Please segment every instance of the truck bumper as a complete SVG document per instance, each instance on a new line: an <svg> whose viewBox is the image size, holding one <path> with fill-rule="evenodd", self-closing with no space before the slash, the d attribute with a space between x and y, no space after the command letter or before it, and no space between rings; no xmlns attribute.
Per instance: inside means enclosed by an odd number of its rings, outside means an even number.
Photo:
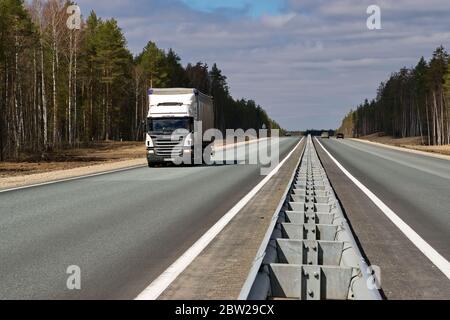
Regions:
<svg viewBox="0 0 450 320"><path fill-rule="evenodd" d="M174 159L172 159L169 157L164 156L160 156L152 152L147 151L147 160L149 164L169 163L174 163ZM192 153L190 152L186 152L185 150L184 155L176 160L180 162L180 158L183 162L184 163L188 163L190 162Z"/></svg>
<svg viewBox="0 0 450 320"><path fill-rule="evenodd" d="M164 157L158 156L154 154L148 154L147 152L147 161L150 163L161 163L166 162Z"/></svg>

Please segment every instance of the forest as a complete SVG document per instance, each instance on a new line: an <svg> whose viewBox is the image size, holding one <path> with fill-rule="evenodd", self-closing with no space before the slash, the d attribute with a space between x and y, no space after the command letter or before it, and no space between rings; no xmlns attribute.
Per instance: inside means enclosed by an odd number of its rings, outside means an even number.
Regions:
<svg viewBox="0 0 450 320"><path fill-rule="evenodd" d="M376 98L370 101L366 99L363 103L350 112L345 118L339 131L348 136L358 137L378 133L383 133L397 138L414 137L422 137L423 144L432 145L439 145L450 144L450 78L449 55L443 46L439 46L434 52L429 62L422 57L414 68L403 68L397 72L393 73L387 81L381 83L377 91Z"/></svg>
<svg viewBox="0 0 450 320"><path fill-rule="evenodd" d="M280 128L278 124L269 118L264 109L252 100L234 100L227 84L227 78L215 63L211 67L201 62L182 65L181 59L173 49L163 50L150 40L136 57L129 51L124 34L115 19L102 20L93 10L87 18L81 20L80 28L73 29L67 28L68 8L73 2L61 0L0 0L0 161L18 159L22 153L39 154L49 151L86 145L93 141L122 140L142 140L144 133L142 123L147 114L147 88L192 87L214 97L216 108L216 125L219 129Z"/></svg>

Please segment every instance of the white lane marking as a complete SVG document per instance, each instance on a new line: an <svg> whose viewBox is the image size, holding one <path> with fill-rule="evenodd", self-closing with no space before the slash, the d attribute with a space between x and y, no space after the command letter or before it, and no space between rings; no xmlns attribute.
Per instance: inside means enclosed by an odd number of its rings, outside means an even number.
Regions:
<svg viewBox="0 0 450 320"><path fill-rule="evenodd" d="M267 176L245 196L231 209L195 243L144 290L135 300L156 300L170 285L192 262L209 244L228 224L240 211L263 187L279 170L301 144L304 138L303 137L300 141L278 166L273 169L268 176Z"/></svg>
<svg viewBox="0 0 450 320"><path fill-rule="evenodd" d="M20 190L25 189L41 186L54 184L64 182L87 178L92 177L110 174L130 170L147 167L146 165L135 165L137 166L126 167L124 168L105 171L95 173L67 178L54 180L35 184L18 187L2 190L0 190L0 194L12 191Z"/></svg>
<svg viewBox="0 0 450 320"><path fill-rule="evenodd" d="M450 279L450 263L423 239L392 210L385 204L372 192L351 174L328 152L316 137L316 140L322 148L344 174L362 191L366 194L369 198L400 230L435 266L441 270L448 279Z"/></svg>
<svg viewBox="0 0 450 320"><path fill-rule="evenodd" d="M252 267L249 272L247 279L244 284L238 297L238 300L247 300L251 290L256 277L263 261L267 247L273 232L279 216L280 211L282 207L294 180L296 172L300 165L301 161L304 156L306 150L304 148L301 155L298 160L295 167L297 169L292 172L291 177L287 185L279 204L277 208L272 216L271 222L265 236L255 257Z"/></svg>
<svg viewBox="0 0 450 320"><path fill-rule="evenodd" d="M215 146L216 149L223 149L225 150L234 147L238 147L242 145L249 145L253 144L257 142L262 142L270 139L268 138L261 138L259 139L255 139L248 141L240 142L231 144L219 144L217 147ZM223 143L227 142L225 141L223 141Z"/></svg>

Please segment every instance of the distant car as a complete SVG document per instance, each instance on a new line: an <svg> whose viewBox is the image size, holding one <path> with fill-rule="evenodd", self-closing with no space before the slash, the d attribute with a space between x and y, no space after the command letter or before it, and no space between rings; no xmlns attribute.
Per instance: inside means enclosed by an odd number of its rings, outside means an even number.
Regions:
<svg viewBox="0 0 450 320"><path fill-rule="evenodd" d="M330 137L329 132L323 132L321 136L321 138L325 139L329 139Z"/></svg>
<svg viewBox="0 0 450 320"><path fill-rule="evenodd" d="M338 133L336 137L338 139L344 139L345 137L343 133Z"/></svg>

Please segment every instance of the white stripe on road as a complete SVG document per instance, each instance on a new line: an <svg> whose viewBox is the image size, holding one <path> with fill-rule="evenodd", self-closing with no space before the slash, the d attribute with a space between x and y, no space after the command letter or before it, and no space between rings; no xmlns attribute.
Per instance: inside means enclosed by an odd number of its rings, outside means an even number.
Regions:
<svg viewBox="0 0 450 320"><path fill-rule="evenodd" d="M450 263L423 239L393 211L385 204L372 192L352 175L328 152L316 137L316 140L322 148L343 173L362 191L366 194L369 198L400 230L433 264L443 272L446 277L450 279Z"/></svg>
<svg viewBox="0 0 450 320"><path fill-rule="evenodd" d="M137 300L156 300L170 285L192 262L209 244L228 224L240 211L268 182L279 170L292 155L302 142L304 138L299 142L296 146L277 167L276 167L255 187L245 196L230 210L177 260L156 279L135 299Z"/></svg>
<svg viewBox="0 0 450 320"><path fill-rule="evenodd" d="M93 177L115 173L131 170L141 168L147 167L147 165L136 165L134 166L133 166L117 169L105 171L89 174L83 175L67 178L60 179L34 184L18 187L2 190L0 190L0 193L4 193L14 191L42 186L54 184L64 182L82 179Z"/></svg>

